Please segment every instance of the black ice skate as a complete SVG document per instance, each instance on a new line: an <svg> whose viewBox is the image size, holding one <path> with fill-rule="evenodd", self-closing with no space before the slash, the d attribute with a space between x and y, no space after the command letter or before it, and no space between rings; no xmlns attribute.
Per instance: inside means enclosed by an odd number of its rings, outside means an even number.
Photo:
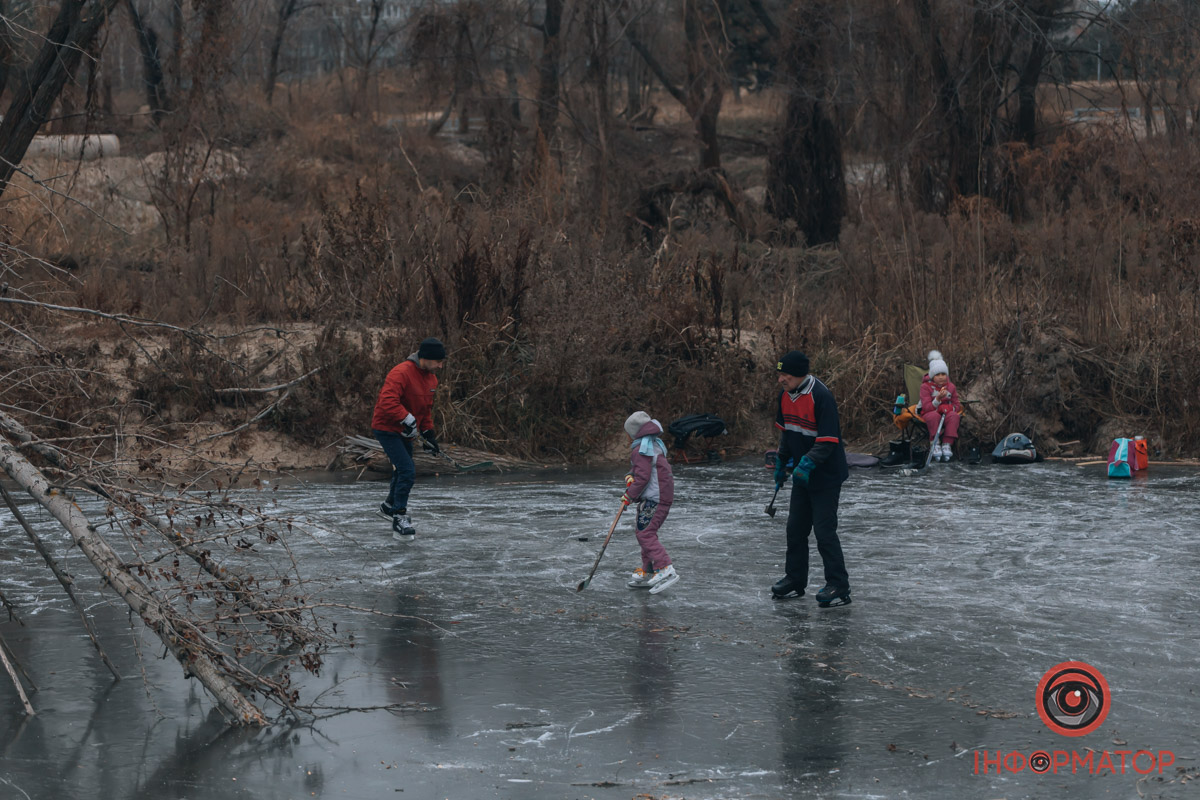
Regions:
<svg viewBox="0 0 1200 800"><path fill-rule="evenodd" d="M848 605L852 602L849 587L835 587L831 585L827 585L817 593L816 599L820 607L825 608L832 606Z"/></svg>
<svg viewBox="0 0 1200 800"><path fill-rule="evenodd" d="M793 596L798 597L803 596L805 592L803 587L796 581L788 577L784 577L778 581L770 588L774 599L782 599Z"/></svg>
<svg viewBox="0 0 1200 800"><path fill-rule="evenodd" d="M416 539L416 532L410 518L406 512L398 512L392 518L393 539L404 542L410 542Z"/></svg>

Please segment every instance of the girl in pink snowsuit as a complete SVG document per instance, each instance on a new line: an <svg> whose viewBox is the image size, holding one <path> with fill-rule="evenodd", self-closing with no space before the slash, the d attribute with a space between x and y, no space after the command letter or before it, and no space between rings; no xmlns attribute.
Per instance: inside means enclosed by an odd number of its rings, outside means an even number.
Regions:
<svg viewBox="0 0 1200 800"><path fill-rule="evenodd" d="M932 447L936 448L933 454L935 460L949 461L953 444L957 441L961 410L956 388L949 380L947 365L939 352L935 350L929 353L929 372L924 377L920 392L920 415L926 424ZM933 441L944 416L939 444L935 445Z"/></svg>
<svg viewBox="0 0 1200 800"><path fill-rule="evenodd" d="M622 503L637 505L636 534L641 550L642 566L633 573L627 584L632 588L649 588L652 594L660 592L678 580L678 576L665 549L659 541L657 533L668 514L673 500L673 474L667 458L667 449L660 437L663 431L661 424L642 411L637 411L626 420L624 428L631 438L631 472L626 478L626 492L622 496Z"/></svg>

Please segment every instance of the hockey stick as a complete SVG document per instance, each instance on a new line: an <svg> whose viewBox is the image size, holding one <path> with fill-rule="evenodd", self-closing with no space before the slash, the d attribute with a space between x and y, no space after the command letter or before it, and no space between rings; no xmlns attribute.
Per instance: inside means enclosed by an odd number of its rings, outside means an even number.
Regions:
<svg viewBox="0 0 1200 800"><path fill-rule="evenodd" d="M765 509L765 513L773 518L776 514L776 510L774 506L777 495L781 487L777 487L770 502Z"/></svg>
<svg viewBox="0 0 1200 800"><path fill-rule="evenodd" d="M581 592L589 585L594 575L621 516L628 504L623 502L609 529L607 536L588 576L577 585L576 591Z"/></svg>
<svg viewBox="0 0 1200 800"><path fill-rule="evenodd" d="M435 455L440 456L450 462L459 472L466 472L489 468L494 466L493 462L489 461L484 461L464 466L448 455L439 449L435 452L433 448L426 439L422 439L422 445L424 450L429 453Z"/></svg>

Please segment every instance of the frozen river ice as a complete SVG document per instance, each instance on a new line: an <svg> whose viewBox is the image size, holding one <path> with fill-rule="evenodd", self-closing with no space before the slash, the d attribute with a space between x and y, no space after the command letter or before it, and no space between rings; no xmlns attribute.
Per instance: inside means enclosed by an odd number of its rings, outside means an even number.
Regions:
<svg viewBox="0 0 1200 800"><path fill-rule="evenodd" d="M282 508L304 511L345 535L293 540L308 572L340 577L344 600L401 616L346 617L359 646L333 655L305 691L330 706L402 704L405 710L346 713L302 727L228 731L176 664L148 647L139 665L123 608L95 591L96 579L77 553L64 556L85 588L108 649L127 679L113 685L59 590L0 511L0 589L21 605L28 627L2 622L0 628L42 689L31 698L39 714L25 721L10 684L0 682L0 798L79 798L192 800L317 798L1122 798L1195 796L1183 778L1200 780L1199 581L1200 471L1156 468L1137 482L1107 481L1102 470L1051 463L1017 467L941 465L918 477L855 469L843 492L840 532L854 590L852 606L820 610L812 597L773 601L767 589L782 573L785 513L769 519L770 474L755 461L676 467L677 500L661 536L683 580L656 597L623 584L639 557L627 513L588 590L577 594L617 507L623 469L419 481L410 506L420 534L413 544L398 544L372 511L384 494L383 483L316 483L281 487L273 496ZM1047 669L1073 659L1101 670L1111 690L1109 713L1101 728L1083 737L1063 737L1044 726L1035 709L1035 688ZM1176 762L1163 771L977 771L978 757L1038 752L1172 752Z"/></svg>

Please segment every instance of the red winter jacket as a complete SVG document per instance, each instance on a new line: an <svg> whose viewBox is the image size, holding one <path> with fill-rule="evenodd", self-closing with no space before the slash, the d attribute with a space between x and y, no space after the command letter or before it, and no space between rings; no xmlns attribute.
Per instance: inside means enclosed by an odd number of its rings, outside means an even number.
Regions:
<svg viewBox="0 0 1200 800"><path fill-rule="evenodd" d="M437 375L421 368L415 352L389 372L381 389L375 405L371 425L372 429L395 433L403 433L403 421L410 413L415 417L418 431L433 430L432 411L434 392L438 383Z"/></svg>
<svg viewBox="0 0 1200 800"><path fill-rule="evenodd" d="M949 381L940 389L934 385L930 376L925 374L920 391L920 411L922 415L935 411L939 413L947 413L951 411L960 414L962 410L955 385ZM947 410L942 410L943 405Z"/></svg>

